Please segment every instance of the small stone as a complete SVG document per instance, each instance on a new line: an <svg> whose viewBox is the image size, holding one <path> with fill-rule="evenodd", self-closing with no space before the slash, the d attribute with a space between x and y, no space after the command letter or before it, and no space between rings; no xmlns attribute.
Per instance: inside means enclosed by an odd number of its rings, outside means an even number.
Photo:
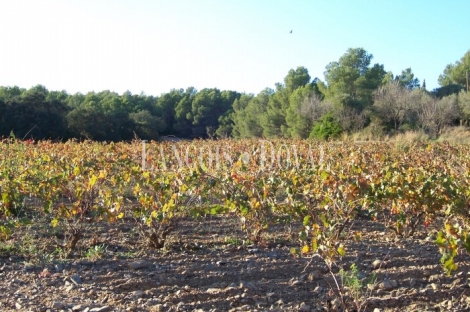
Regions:
<svg viewBox="0 0 470 312"><path fill-rule="evenodd" d="M266 255L267 257L272 258L277 258L278 256L279 255L275 252L267 252Z"/></svg>
<svg viewBox="0 0 470 312"><path fill-rule="evenodd" d="M389 280L387 280L383 281L383 282L379 284L379 288L387 291L393 290L393 288L394 288L392 284Z"/></svg>
<svg viewBox="0 0 470 312"><path fill-rule="evenodd" d="M35 265L28 263L26 265L25 263L24 270L27 271L32 271L38 269L39 267Z"/></svg>
<svg viewBox="0 0 470 312"><path fill-rule="evenodd" d="M20 303L16 302L15 304L15 308L18 310L22 309L22 305Z"/></svg>
<svg viewBox="0 0 470 312"><path fill-rule="evenodd" d="M308 305L304 303L301 303L299 307L299 311L302 312L309 312L311 311L311 307Z"/></svg>
<svg viewBox="0 0 470 312"><path fill-rule="evenodd" d="M439 289L439 285L435 283L431 283L430 286L433 290L438 290Z"/></svg>
<svg viewBox="0 0 470 312"><path fill-rule="evenodd" d="M268 303L272 303L274 300L275 293L271 292L270 292L266 294L267 300Z"/></svg>
<svg viewBox="0 0 470 312"><path fill-rule="evenodd" d="M240 300L241 303L249 305L254 305L255 303L254 299L250 297L245 296L245 297Z"/></svg>
<svg viewBox="0 0 470 312"><path fill-rule="evenodd" d="M206 291L206 293L212 294L216 294L220 292L221 290L218 288L208 288Z"/></svg>
<svg viewBox="0 0 470 312"><path fill-rule="evenodd" d="M62 309L64 306L65 305L61 302L54 302L52 306L53 309Z"/></svg>
<svg viewBox="0 0 470 312"><path fill-rule="evenodd" d="M331 303L333 311L334 310L338 310L341 304L340 303L339 299L335 298Z"/></svg>
<svg viewBox="0 0 470 312"><path fill-rule="evenodd" d="M141 290L137 290L132 292L132 297L135 299L142 298L143 294L143 291Z"/></svg>
<svg viewBox="0 0 470 312"><path fill-rule="evenodd" d="M380 267L382 263L382 261L378 259L377 259L373 261L371 265L373 269L377 269L380 268Z"/></svg>
<svg viewBox="0 0 470 312"><path fill-rule="evenodd" d="M308 277L307 277L309 281L313 281L319 279L321 276L320 272L315 270L316 271L314 271L310 273L309 273Z"/></svg>
<svg viewBox="0 0 470 312"><path fill-rule="evenodd" d="M90 309L89 312L106 312L114 310L109 306L104 306L102 307L98 307Z"/></svg>
<svg viewBox="0 0 470 312"><path fill-rule="evenodd" d="M285 302L282 298L275 302L275 304L276 304L280 306L280 305L284 305L285 303Z"/></svg>
<svg viewBox="0 0 470 312"><path fill-rule="evenodd" d="M378 308L376 308L372 311L375 312L380 312L382 311Z"/></svg>
<svg viewBox="0 0 470 312"><path fill-rule="evenodd" d="M158 304L153 307L155 312L163 312L164 308L163 304Z"/></svg>
<svg viewBox="0 0 470 312"><path fill-rule="evenodd" d="M140 260L129 263L128 265L131 269L136 270L147 267L151 266L151 264L149 262L141 260Z"/></svg>
<svg viewBox="0 0 470 312"><path fill-rule="evenodd" d="M55 266L55 271L59 273L63 271L64 269L64 265L61 263L57 264Z"/></svg>
<svg viewBox="0 0 470 312"><path fill-rule="evenodd" d="M79 304L80 305L76 305L72 307L72 311L83 311L85 307L83 305Z"/></svg>

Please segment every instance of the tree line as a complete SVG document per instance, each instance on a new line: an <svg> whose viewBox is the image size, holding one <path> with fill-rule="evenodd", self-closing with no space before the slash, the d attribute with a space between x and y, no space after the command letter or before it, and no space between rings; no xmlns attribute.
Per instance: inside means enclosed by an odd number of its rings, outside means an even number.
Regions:
<svg viewBox="0 0 470 312"><path fill-rule="evenodd" d="M42 139L65 140L73 138L106 141L130 140L136 137L143 139L156 140L163 136L173 135L183 138L211 138L222 137L245 138L253 137L332 138L346 132L350 133L368 129L373 132L390 133L420 129L437 136L445 127L455 125L467 125L470 118L470 96L466 91L467 76L470 69L470 49L457 63L448 65L438 79L440 87L431 91L426 91L425 80L422 84L409 67L397 75L385 70L383 64L372 64L373 56L362 48L351 48L339 60L328 64L324 71L325 80L312 79L305 67L299 67L288 72L282 83L276 83L274 89L267 88L256 95L212 88L198 90L194 88L178 89L156 96L126 92L120 95L109 91L69 94L65 91L49 91L42 84L26 90L18 87L0 87L0 136L5 137L14 134L17 138L38 140Z"/></svg>

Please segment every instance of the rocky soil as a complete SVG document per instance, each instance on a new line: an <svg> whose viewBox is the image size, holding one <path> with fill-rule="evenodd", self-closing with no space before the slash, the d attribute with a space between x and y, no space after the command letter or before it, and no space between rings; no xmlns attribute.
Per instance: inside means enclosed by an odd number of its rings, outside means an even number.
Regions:
<svg viewBox="0 0 470 312"><path fill-rule="evenodd" d="M47 222L34 221L33 225L17 229L9 240L0 244L0 311L256 311L342 311L334 281L325 264L320 258L294 258L289 250L296 245L297 229L293 226L280 226L268 233L265 244L257 246L244 243L235 219L219 217L200 220L184 220L172 235L163 250L149 250L144 244L131 220L115 224L97 224L90 226L76 253L65 259L53 241L63 238L60 229L51 229ZM362 232L362 239L357 242L346 240L347 256L340 261L334 270L337 280L341 284L340 268L344 268L349 276L351 264L357 265L357 279L365 282L360 287L345 289L345 298L351 312L359 307L364 311L470 311L469 258L465 255L459 255L457 261L459 269L453 276L447 277L440 266L440 255L429 231L419 233L412 238L398 239L381 225L368 220L360 220L355 223L353 229Z"/></svg>

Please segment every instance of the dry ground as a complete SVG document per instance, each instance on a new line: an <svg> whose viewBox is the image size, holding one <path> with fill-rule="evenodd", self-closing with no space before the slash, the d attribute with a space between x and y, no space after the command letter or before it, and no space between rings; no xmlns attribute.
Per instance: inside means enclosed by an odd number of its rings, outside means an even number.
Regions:
<svg viewBox="0 0 470 312"><path fill-rule="evenodd" d="M332 291L334 282L323 261L318 258L294 258L289 250L296 245L296 226L281 225L269 232L266 245L257 246L244 244L236 219L225 217L212 217L201 220L183 220L162 251L146 249L132 220L111 224L91 224L73 257L66 260L53 242L63 237L59 229L51 229L46 220L37 220L31 225L16 230L10 240L0 243L0 311L339 311L337 295ZM354 225L354 229L362 232L363 238L360 242L346 241L347 255L337 264L348 271L353 262L358 268L357 277L365 281L375 277L375 283L358 287L358 293L348 290L346 296L349 307L354 311L351 298L356 297L366 311L470 311L470 293L468 275L469 259L465 254L458 257L459 270L452 276L447 278L439 265L440 255L432 237L420 231L414 238L397 239L380 224L367 220L358 220ZM336 276L341 284L341 278L336 267Z"/></svg>

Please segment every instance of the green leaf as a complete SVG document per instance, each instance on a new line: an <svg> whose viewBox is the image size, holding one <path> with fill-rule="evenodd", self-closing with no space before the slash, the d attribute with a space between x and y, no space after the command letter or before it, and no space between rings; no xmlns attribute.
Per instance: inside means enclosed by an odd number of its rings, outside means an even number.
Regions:
<svg viewBox="0 0 470 312"><path fill-rule="evenodd" d="M446 239L443 231L439 231L439 232L436 238L435 242L439 247L443 247L446 243L447 241Z"/></svg>
<svg viewBox="0 0 470 312"><path fill-rule="evenodd" d="M2 193L2 200L4 204L9 205L9 194L7 193Z"/></svg>
<svg viewBox="0 0 470 312"><path fill-rule="evenodd" d="M211 208L210 213L212 215L217 215L219 212L219 208L216 206L215 206Z"/></svg>
<svg viewBox="0 0 470 312"><path fill-rule="evenodd" d="M290 249L290 253L293 255L297 255L296 256L300 255L300 251L299 248L294 248L294 247Z"/></svg>
<svg viewBox="0 0 470 312"><path fill-rule="evenodd" d="M53 202L50 200L46 201L45 202L43 208L44 208L44 212L46 213L50 213L50 209L52 208Z"/></svg>
<svg viewBox="0 0 470 312"><path fill-rule="evenodd" d="M454 262L453 258L449 258L448 260L444 262L443 266L448 276L454 271L457 270L458 267Z"/></svg>
<svg viewBox="0 0 470 312"><path fill-rule="evenodd" d="M470 234L469 236L466 232L463 236L462 234L462 239L463 243L462 243L467 252L470 252Z"/></svg>
<svg viewBox="0 0 470 312"><path fill-rule="evenodd" d="M30 225L34 222L31 219L27 218L22 218L18 220L18 223L23 226L28 225Z"/></svg>
<svg viewBox="0 0 470 312"><path fill-rule="evenodd" d="M240 207L240 211L242 215L246 215L248 214L250 210L248 206L243 204L241 204Z"/></svg>

